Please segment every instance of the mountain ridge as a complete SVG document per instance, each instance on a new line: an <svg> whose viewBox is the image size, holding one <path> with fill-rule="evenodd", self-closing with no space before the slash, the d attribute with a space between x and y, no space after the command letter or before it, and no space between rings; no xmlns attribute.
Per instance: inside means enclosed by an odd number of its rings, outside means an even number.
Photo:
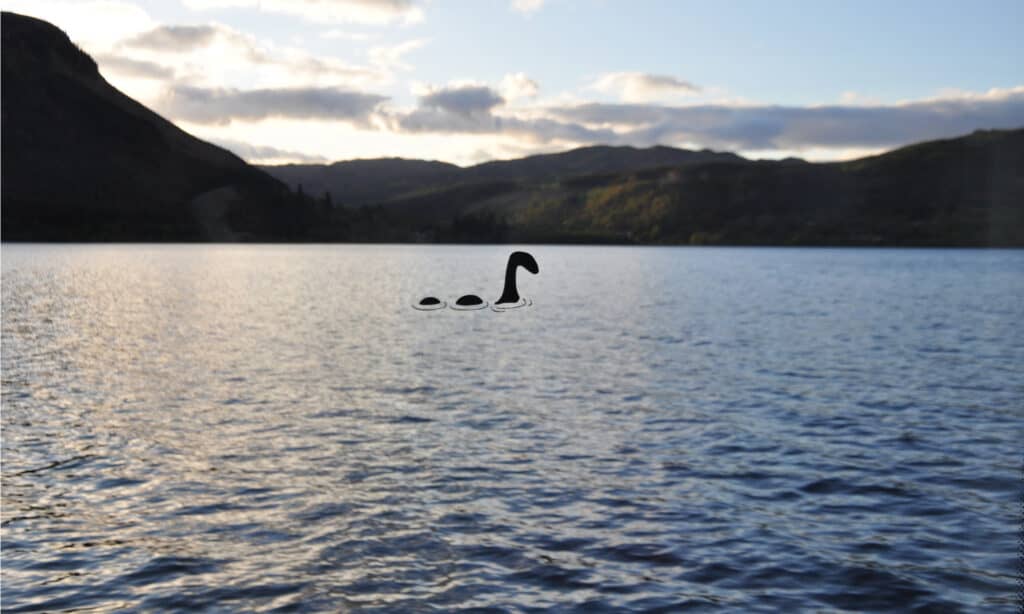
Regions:
<svg viewBox="0 0 1024 614"><path fill-rule="evenodd" d="M580 175L552 182L480 182L416 194L386 202L380 207L411 224L423 227L440 218L501 240L528 242L583 242L661 244L928 246L1024 246L1024 144L1024 129L1008 130L980 130L966 136L914 144L882 154L850 161L821 163L737 159L645 169L633 172Z"/></svg>
<svg viewBox="0 0 1024 614"><path fill-rule="evenodd" d="M628 146L592 145L554 153L538 154L507 160L494 160L464 167L439 161L389 157L383 158L345 160L324 164L258 165L265 171L288 184L294 190L301 186L306 193L317 197L329 193L333 202L353 206L380 203L445 182L462 183L489 181L532 181L549 180L587 174L634 171L650 168L702 162L745 159L731 152L695 151L660 145L644 148Z"/></svg>

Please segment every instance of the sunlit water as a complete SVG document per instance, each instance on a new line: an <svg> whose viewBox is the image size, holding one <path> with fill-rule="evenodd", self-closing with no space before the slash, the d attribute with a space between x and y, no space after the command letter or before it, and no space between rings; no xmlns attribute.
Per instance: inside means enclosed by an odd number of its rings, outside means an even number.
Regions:
<svg viewBox="0 0 1024 614"><path fill-rule="evenodd" d="M151 609L441 612L477 608L497 611L872 610L1014 611L1024 432L1024 251L838 250L532 247L541 274L519 273L519 291L532 306L505 312L412 309L424 295L450 302L470 292L492 302L499 296L509 247L383 246L3 246L3 549L2 598L5 611Z"/></svg>

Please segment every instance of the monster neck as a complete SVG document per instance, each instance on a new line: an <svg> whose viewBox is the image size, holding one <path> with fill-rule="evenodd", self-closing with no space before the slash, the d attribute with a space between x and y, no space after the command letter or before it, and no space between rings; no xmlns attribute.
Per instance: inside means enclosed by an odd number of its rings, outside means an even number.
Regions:
<svg viewBox="0 0 1024 614"><path fill-rule="evenodd" d="M502 294L496 303L517 303L520 299L516 283L516 271L519 264L510 259L507 265L506 269L504 287Z"/></svg>

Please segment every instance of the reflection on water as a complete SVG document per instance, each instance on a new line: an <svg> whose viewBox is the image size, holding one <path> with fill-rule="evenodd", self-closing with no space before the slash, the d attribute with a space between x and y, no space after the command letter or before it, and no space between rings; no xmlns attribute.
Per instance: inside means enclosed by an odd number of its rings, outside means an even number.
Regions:
<svg viewBox="0 0 1024 614"><path fill-rule="evenodd" d="M1024 392L1018 378L1024 359L1024 252L1002 251L532 248L544 272L519 281L534 307L510 312L419 313L409 308L429 287L485 292L507 259L507 248L331 246L3 246L3 606L11 611L83 609L380 610L558 607L583 611L706 608L781 610L922 608L1013 611Z"/></svg>
<svg viewBox="0 0 1024 614"><path fill-rule="evenodd" d="M491 306L491 310L498 312L513 310L522 308L532 306L532 299L520 298L517 302L509 303L499 303Z"/></svg>

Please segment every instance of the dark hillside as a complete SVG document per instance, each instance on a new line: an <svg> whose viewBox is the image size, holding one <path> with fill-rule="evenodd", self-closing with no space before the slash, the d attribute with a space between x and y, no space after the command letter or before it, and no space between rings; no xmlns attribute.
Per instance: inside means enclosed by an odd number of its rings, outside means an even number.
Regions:
<svg viewBox="0 0 1024 614"><path fill-rule="evenodd" d="M5 12L2 16L2 84L3 239L8 240L157 240L230 239L242 234L270 230L261 218L274 217L287 222L287 186L224 150L193 137L109 85L98 72L95 62L78 48L56 27L41 20ZM236 215L243 200L251 210L244 215ZM233 225L229 220L247 220L249 224Z"/></svg>

